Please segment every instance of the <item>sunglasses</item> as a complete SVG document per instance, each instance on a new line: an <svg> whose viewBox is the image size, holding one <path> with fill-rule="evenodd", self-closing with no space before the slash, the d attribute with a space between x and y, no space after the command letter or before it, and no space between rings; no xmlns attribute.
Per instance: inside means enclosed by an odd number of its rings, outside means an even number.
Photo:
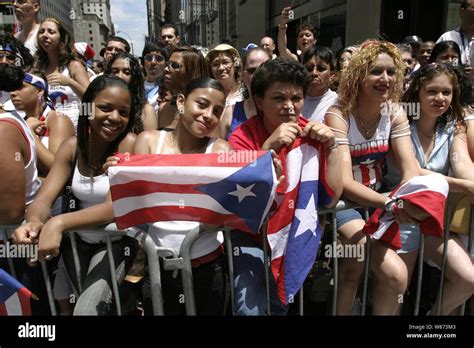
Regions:
<svg viewBox="0 0 474 348"><path fill-rule="evenodd" d="M166 64L166 67L168 67L172 69L173 70L180 70L182 66L183 65L177 62L172 61L168 61Z"/></svg>
<svg viewBox="0 0 474 348"><path fill-rule="evenodd" d="M152 62L154 58L155 60L155 61L159 63L165 61L165 59L162 55L152 54L148 54L144 56L145 61L150 62Z"/></svg>
<svg viewBox="0 0 474 348"><path fill-rule="evenodd" d="M5 59L11 61L15 61L16 57L16 55L11 53L0 53L0 60L1 60Z"/></svg>
<svg viewBox="0 0 474 348"><path fill-rule="evenodd" d="M258 68L259 67L250 67L252 68L247 68L246 71L248 73L251 75L253 75Z"/></svg>

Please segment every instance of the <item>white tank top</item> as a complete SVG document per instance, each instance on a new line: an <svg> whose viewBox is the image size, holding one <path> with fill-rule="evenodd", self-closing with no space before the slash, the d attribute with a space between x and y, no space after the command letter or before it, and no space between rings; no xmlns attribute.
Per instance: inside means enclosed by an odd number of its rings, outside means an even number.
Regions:
<svg viewBox="0 0 474 348"><path fill-rule="evenodd" d="M154 240L157 245L160 246L174 249L178 255L182 243L187 233L201 224L199 222L191 221L161 221L149 225L148 233ZM191 251L191 258L195 259L213 252L224 242L222 231L215 234L204 235L198 238L193 244ZM164 131L161 131L156 153L157 154L161 153L165 138L168 132ZM206 154L211 153L212 147L215 141L215 138L211 138L206 149Z"/></svg>
<svg viewBox="0 0 474 348"><path fill-rule="evenodd" d="M106 174L99 175L92 178L88 176L83 176L79 171L77 162L76 162L72 183L72 191L74 195L79 201L79 209L84 209L104 202L110 189L110 185L108 177ZM91 232L82 232L78 234L85 241L89 243L98 243L106 241L104 234L99 234Z"/></svg>
<svg viewBox="0 0 474 348"><path fill-rule="evenodd" d="M13 123L19 126L19 128L28 144L30 152L30 158L28 162L25 166L25 204L28 205L33 201L41 185L40 181L37 174L37 152L35 144L35 140L33 135L30 130L26 122L19 114L15 112L7 113L0 114L0 122L4 122Z"/></svg>
<svg viewBox="0 0 474 348"><path fill-rule="evenodd" d="M72 89L71 87L62 85L57 85L53 86L49 84L49 90L48 94L53 103L55 110L66 115L70 118L73 123L76 130L79 116L80 99ZM61 74L65 76L70 77L69 70L66 66Z"/></svg>

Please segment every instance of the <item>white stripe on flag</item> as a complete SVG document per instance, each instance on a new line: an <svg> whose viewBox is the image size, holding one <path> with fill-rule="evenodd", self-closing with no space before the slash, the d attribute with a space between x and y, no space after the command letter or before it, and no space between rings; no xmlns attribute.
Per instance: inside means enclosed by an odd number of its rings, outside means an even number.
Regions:
<svg viewBox="0 0 474 348"><path fill-rule="evenodd" d="M224 208L215 200L211 197L205 194L200 195L198 194L159 193L159 192L142 196L132 197L125 197L114 202L113 204L115 215L116 217L120 217L135 210L139 209L162 206L171 206L194 207L212 210L221 214L232 214Z"/></svg>
<svg viewBox="0 0 474 348"><path fill-rule="evenodd" d="M301 182L319 180L319 162L320 156L319 152L316 148L312 146L308 146L306 143L301 146L303 153L303 167L301 177Z"/></svg>
<svg viewBox="0 0 474 348"><path fill-rule="evenodd" d="M159 182L165 184L174 184L178 185L182 184L186 185L191 184L207 184L216 182L221 180L215 178L225 178L230 176L243 167L210 167L182 166L184 167L156 166L151 167L135 166L126 167L124 166L114 166L109 169L109 180L113 185L124 184L133 181L140 180L153 182L157 182L157 176L159 176ZM117 178L117 174L120 174Z"/></svg>
<svg viewBox="0 0 474 348"><path fill-rule="evenodd" d="M20 300L18 296L18 293L15 293L5 301L5 306L9 317L10 316L22 316L23 314L21 309L21 305Z"/></svg>
<svg viewBox="0 0 474 348"><path fill-rule="evenodd" d="M267 237L272 253L271 260L275 260L277 258L281 257L285 254L289 232L291 227L291 223L290 223L279 231L275 233L269 234Z"/></svg>
<svg viewBox="0 0 474 348"><path fill-rule="evenodd" d="M377 231L370 237L377 240L378 240L382 238L382 237L385 233L395 221L393 217L393 214L389 212L386 212L384 216L379 220L379 227Z"/></svg>
<svg viewBox="0 0 474 348"><path fill-rule="evenodd" d="M437 192L447 197L449 190L449 186L445 178L440 174L435 173L430 175L422 176L417 176L412 178L404 184L396 191L395 196L399 197L403 197L405 195L411 195L416 193L425 191L429 190L430 191Z"/></svg>
<svg viewBox="0 0 474 348"><path fill-rule="evenodd" d="M292 150L287 154L286 163L286 171L287 169L286 176L287 184L288 184L286 192L290 192L294 190L300 181L301 171L301 166L303 154L302 149L301 149L303 145Z"/></svg>

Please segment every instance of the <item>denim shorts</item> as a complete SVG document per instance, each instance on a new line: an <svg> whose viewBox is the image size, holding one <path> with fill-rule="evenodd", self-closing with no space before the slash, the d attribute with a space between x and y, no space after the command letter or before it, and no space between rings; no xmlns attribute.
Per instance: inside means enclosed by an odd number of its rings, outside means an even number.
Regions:
<svg viewBox="0 0 474 348"><path fill-rule="evenodd" d="M397 250L397 253L401 254L406 253L412 252L418 250L420 246L420 230L418 224L404 224L400 226L400 238L402 246L401 249Z"/></svg>
<svg viewBox="0 0 474 348"><path fill-rule="evenodd" d="M338 230L344 225L349 222L353 220L359 220L357 219L363 220L363 214L364 210L362 209L348 209L350 210L345 210L336 212L336 216L337 228Z"/></svg>

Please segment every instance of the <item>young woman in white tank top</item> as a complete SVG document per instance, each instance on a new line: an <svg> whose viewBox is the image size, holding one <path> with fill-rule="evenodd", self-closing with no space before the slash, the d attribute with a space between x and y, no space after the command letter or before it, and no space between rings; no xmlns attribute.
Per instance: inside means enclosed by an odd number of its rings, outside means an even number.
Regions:
<svg viewBox="0 0 474 348"><path fill-rule="evenodd" d="M85 66L73 57L72 45L73 39L61 22L53 18L47 18L41 24L38 34L38 50L36 54L36 67L46 75L49 85L49 94L52 100L56 110L68 116L76 128L81 106L80 100L89 84L89 78Z"/></svg>
<svg viewBox="0 0 474 348"><path fill-rule="evenodd" d="M411 147L409 126L406 114L396 103L400 98L402 91L404 69L399 51L392 43L371 40L362 44L360 50L352 56L349 65L342 75L338 92L339 96L338 105L329 108L324 121L336 133L340 145L338 150L342 163L344 193L345 198L371 208L389 208L387 198L376 191L381 187L383 161L390 149L394 154L404 182L419 174L418 166ZM395 251L379 241L374 241L371 256L372 268L376 281L373 293L373 314L397 314L399 303L393 302L398 298L392 294L404 294L408 277L407 272L396 272L404 267ZM341 315L351 314L358 285L364 271L364 262L360 262L355 258L343 258L340 262L338 299L337 313ZM361 230L365 223L360 213L353 209L336 213L338 229L343 244L363 244L367 241ZM397 222L410 222L414 220L410 217L415 212L406 205L396 215Z"/></svg>
<svg viewBox="0 0 474 348"><path fill-rule="evenodd" d="M114 220L111 203L108 199L109 184L102 167L107 157L116 152L132 152L136 136L129 133L133 126L136 107L131 101L130 92L126 83L117 77L109 76L101 76L93 81L84 95L83 101L94 106L94 117L90 119L88 114L83 114L79 121L77 138L72 137L64 141L57 153L54 164L37 197L28 210L26 217L27 223L18 228L15 232L16 239L22 243L30 243L38 240L39 258L48 260L59 254L60 244L63 259L71 279L78 291L78 281L75 276L70 243L67 239L61 244L65 231L70 231L103 225ZM81 267L82 292L75 305L74 314L81 315L104 315L110 313L112 301L110 272L102 236L86 234L77 239L78 251ZM112 243L113 254L117 268L117 277L121 281L131 265L135 255L136 245L135 240L124 237ZM71 175L73 175L72 185L74 193L80 201L80 210L50 218L51 208L56 198L60 194ZM125 247L129 247L130 255L125 255L123 251Z"/></svg>
<svg viewBox="0 0 474 348"><path fill-rule="evenodd" d="M135 154L168 154L173 155L199 153L213 153L231 150L226 141L208 137L212 132L218 128L220 119L225 106L225 93L223 87L215 80L208 78L200 78L190 81L183 94L178 95L177 102L178 111L180 116L176 130L170 131L145 131L138 136L134 150ZM223 260L221 254L223 239L221 232L215 234L200 236L191 248L191 255L193 259L193 264L205 260L205 265L198 267L194 272L195 294L198 314L219 315L223 314L226 288L223 279L225 278ZM148 232L159 246L173 248L177 253L187 232L198 226L200 222L178 221L160 221L150 225ZM164 272L162 282L164 290L165 308L165 314L184 314L178 302L179 286L174 279L167 275L171 272ZM116 164L117 158L113 157L107 160L110 165ZM218 255L216 258L209 255Z"/></svg>

